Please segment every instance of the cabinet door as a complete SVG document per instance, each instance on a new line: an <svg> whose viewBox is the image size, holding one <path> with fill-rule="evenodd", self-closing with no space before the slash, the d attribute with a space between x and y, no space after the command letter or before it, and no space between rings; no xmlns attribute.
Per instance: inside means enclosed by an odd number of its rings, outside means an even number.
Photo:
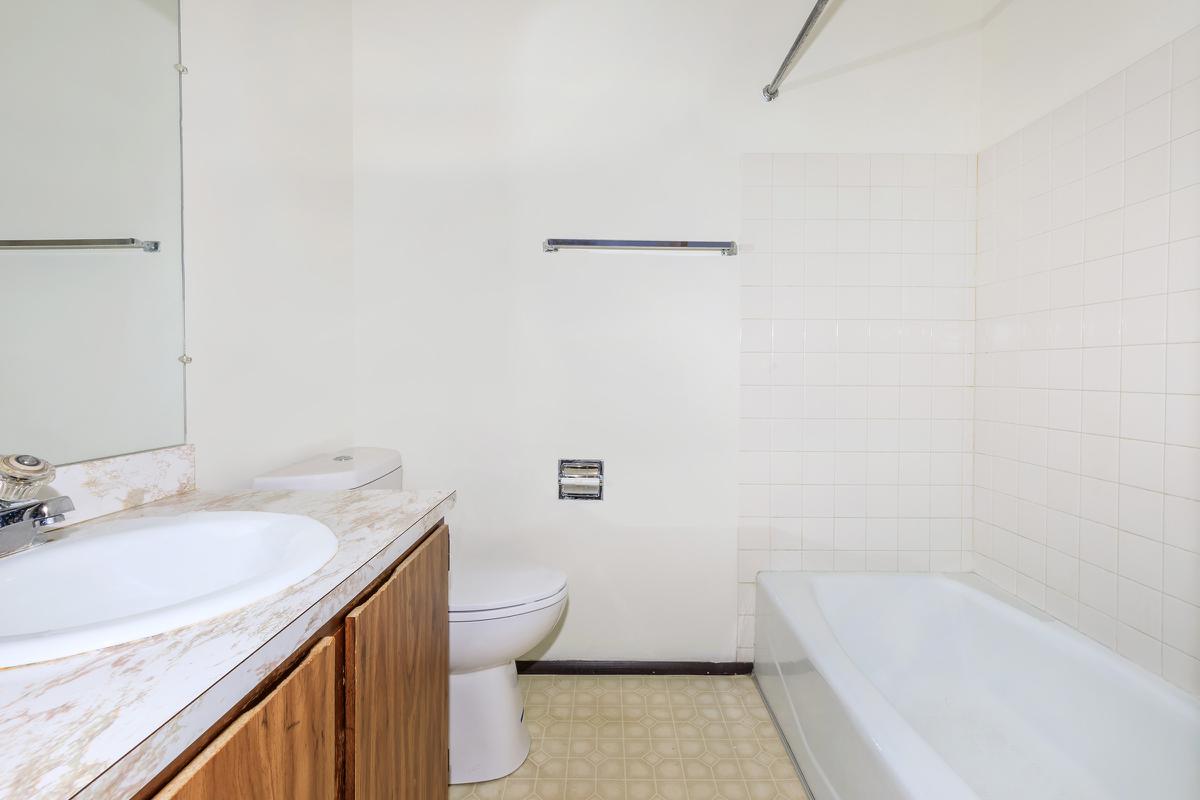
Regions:
<svg viewBox="0 0 1200 800"><path fill-rule="evenodd" d="M419 546L375 593L347 616L345 624L346 662L346 746L347 792L353 800L428 800L445 797L448 785L448 690L449 686L448 529L443 524Z"/></svg>
<svg viewBox="0 0 1200 800"><path fill-rule="evenodd" d="M337 742L336 650L332 636L320 640L305 658L267 697L232 723L156 796L157 800L215 800L222 797L243 800L331 800L337 796L336 750Z"/></svg>

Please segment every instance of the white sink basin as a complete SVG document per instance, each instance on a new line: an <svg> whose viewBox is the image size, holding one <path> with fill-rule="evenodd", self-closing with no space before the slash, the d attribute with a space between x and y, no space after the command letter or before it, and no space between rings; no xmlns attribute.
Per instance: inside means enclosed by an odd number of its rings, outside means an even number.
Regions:
<svg viewBox="0 0 1200 800"><path fill-rule="evenodd" d="M176 516L117 521L0 559L0 668L28 664L120 644L199 622L243 607L297 583L322 567L337 551L337 539L326 526L308 517L283 514L247 512L200 512Z"/></svg>

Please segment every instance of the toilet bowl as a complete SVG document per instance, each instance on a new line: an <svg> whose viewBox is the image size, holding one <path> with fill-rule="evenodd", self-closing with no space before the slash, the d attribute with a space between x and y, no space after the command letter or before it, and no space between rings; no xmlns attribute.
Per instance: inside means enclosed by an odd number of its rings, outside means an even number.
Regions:
<svg viewBox="0 0 1200 800"><path fill-rule="evenodd" d="M529 752L530 737L523 723L523 705L514 660L541 642L559 621L567 600L566 578L562 573L541 567L513 564L463 565L452 563L450 588L450 779L453 784L489 781L511 773L523 763Z"/></svg>
<svg viewBox="0 0 1200 800"><path fill-rule="evenodd" d="M549 634L561 616L567 601L566 575L547 568L517 564L461 562L456 556L450 572L450 759L451 783L479 782L499 778L516 770L528 755L531 740L523 722L523 704L517 682L515 659L533 648ZM356 447L315 457L256 478L253 487L262 490L294 490L403 489L403 472L400 454L390 449Z"/></svg>

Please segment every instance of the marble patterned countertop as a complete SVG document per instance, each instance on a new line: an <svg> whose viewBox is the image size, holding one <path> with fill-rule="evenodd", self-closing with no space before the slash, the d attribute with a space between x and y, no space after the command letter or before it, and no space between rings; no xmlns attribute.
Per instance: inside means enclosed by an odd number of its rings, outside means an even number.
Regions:
<svg viewBox="0 0 1200 800"><path fill-rule="evenodd" d="M407 492L361 490L352 492L254 492L226 495L195 491L105 517L102 521L203 511L265 511L306 515L326 524L340 540L337 554L318 571L289 589L234 612L167 633L94 652L43 663L0 670L0 796L4 800L126 799L152 779L439 521L454 506L455 492L438 490ZM87 522L62 530L67 535L89 528Z"/></svg>

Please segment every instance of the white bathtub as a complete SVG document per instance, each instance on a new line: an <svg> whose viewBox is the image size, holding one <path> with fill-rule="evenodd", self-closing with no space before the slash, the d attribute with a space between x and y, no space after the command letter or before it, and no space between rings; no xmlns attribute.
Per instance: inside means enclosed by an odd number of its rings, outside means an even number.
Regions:
<svg viewBox="0 0 1200 800"><path fill-rule="evenodd" d="M1200 702L1051 618L992 592L974 576L774 573L758 575L755 674L817 800L1043 800L1197 800L1200 796Z"/></svg>

